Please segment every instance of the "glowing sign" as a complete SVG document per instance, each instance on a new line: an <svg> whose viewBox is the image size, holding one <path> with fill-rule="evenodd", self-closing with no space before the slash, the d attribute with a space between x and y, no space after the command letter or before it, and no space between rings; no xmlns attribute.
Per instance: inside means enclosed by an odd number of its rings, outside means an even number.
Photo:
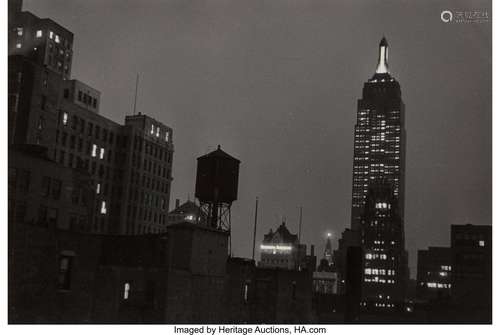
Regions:
<svg viewBox="0 0 500 335"><path fill-rule="evenodd" d="M282 251L289 252L292 250L292 246L278 245L261 245L260 248L261 250L270 251Z"/></svg>

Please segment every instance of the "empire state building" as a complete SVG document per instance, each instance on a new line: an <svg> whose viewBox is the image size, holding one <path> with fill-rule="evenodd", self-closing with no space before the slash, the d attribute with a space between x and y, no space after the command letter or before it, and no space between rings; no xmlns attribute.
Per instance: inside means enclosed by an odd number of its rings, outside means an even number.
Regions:
<svg viewBox="0 0 500 335"><path fill-rule="evenodd" d="M355 128L351 230L357 234L362 251L362 259L361 309L384 312L401 310L404 304L405 290L408 278L408 257L405 249L404 228L404 173L405 149L404 106L401 97L400 84L389 74L388 63L388 43L384 37L379 44L378 63L375 73L364 85L362 99L358 100L357 121Z"/></svg>
<svg viewBox="0 0 500 335"><path fill-rule="evenodd" d="M359 230L360 221L370 184L383 181L391 186L394 196L397 200L401 218L404 223L404 172L405 150L404 104L401 98L401 91L399 83L390 75L388 64L388 44L384 36L379 45L378 62L374 76L364 84L362 98L358 100L357 117L355 128L352 197L351 226L352 230Z"/></svg>

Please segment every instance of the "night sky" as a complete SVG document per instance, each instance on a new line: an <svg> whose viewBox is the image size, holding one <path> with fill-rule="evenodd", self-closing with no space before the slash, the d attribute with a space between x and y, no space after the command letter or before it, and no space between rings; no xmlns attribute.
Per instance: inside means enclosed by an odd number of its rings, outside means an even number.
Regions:
<svg viewBox="0 0 500 335"><path fill-rule="evenodd" d="M260 198L258 241L284 217L292 232L298 232L299 206L303 206L303 242L316 244L317 254L323 251L326 232L333 232L336 247L338 236L350 223L353 141L357 99L361 97L362 84L374 74L378 44L384 33L389 43L389 63L391 74L400 82L406 109L407 148L406 161L406 244L410 253L411 277L415 276L416 250L432 246L449 246L450 224L491 224L491 23L447 24L440 20L440 11L488 10L491 17L491 1L427 1L238 0L187 1L183 0L24 0L24 8L41 17L50 17L74 33L74 56L72 76L101 91L101 114L123 124L125 115L132 113L136 73L141 73L137 110L173 127L175 144L171 209L177 197L183 202L194 193L196 158L221 145L222 149L240 159L239 200L233 204L232 220L233 255L251 257L255 196Z"/></svg>

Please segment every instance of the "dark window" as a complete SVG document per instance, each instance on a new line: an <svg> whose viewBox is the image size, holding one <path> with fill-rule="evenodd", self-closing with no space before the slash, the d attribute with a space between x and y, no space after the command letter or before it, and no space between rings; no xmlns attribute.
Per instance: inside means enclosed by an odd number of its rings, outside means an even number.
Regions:
<svg viewBox="0 0 500 335"><path fill-rule="evenodd" d="M79 90L78 93L78 101L82 101L82 91Z"/></svg>
<svg viewBox="0 0 500 335"><path fill-rule="evenodd" d="M18 187L19 191L25 193L29 191L30 181L30 171L21 169L18 172L17 179Z"/></svg>
<svg viewBox="0 0 500 335"><path fill-rule="evenodd" d="M10 193L11 193L15 192L16 188L17 180L17 169L15 168L9 167L8 170L8 185L9 199L10 197Z"/></svg>
<svg viewBox="0 0 500 335"><path fill-rule="evenodd" d="M62 183L61 181L56 179L52 179L51 182L51 192L54 199L58 200L60 197L61 193Z"/></svg>
<svg viewBox="0 0 500 335"><path fill-rule="evenodd" d="M69 98L69 89L64 89L64 95L63 95L65 99Z"/></svg>
<svg viewBox="0 0 500 335"><path fill-rule="evenodd" d="M88 231L87 220L86 216L80 216L79 221L79 227L80 231Z"/></svg>
<svg viewBox="0 0 500 335"><path fill-rule="evenodd" d="M64 255L60 255L59 262L58 288L64 290L69 290L71 286L71 272L72 268L73 258L72 256Z"/></svg>
<svg viewBox="0 0 500 335"><path fill-rule="evenodd" d="M61 150L60 153L59 159L59 163L64 165L65 157L65 152Z"/></svg>
<svg viewBox="0 0 500 335"><path fill-rule="evenodd" d="M41 98L41 109L44 110L45 110L46 106L46 102L47 98L45 95L42 95Z"/></svg>
<svg viewBox="0 0 500 335"><path fill-rule="evenodd" d="M47 219L47 215L48 209L47 207L42 205L42 206L39 207L38 215L38 219L37 224L41 226L47 227L48 224Z"/></svg>
<svg viewBox="0 0 500 335"><path fill-rule="evenodd" d="M42 182L42 196L47 197L49 196L50 192L50 178L48 177L43 177Z"/></svg>
<svg viewBox="0 0 500 335"><path fill-rule="evenodd" d="M93 131L93 124L89 122L88 125L88 133L87 131L88 136L91 136Z"/></svg>
<svg viewBox="0 0 500 335"><path fill-rule="evenodd" d="M71 215L69 221L69 229L72 231L77 231L77 217L75 215Z"/></svg>
<svg viewBox="0 0 500 335"><path fill-rule="evenodd" d="M26 214L27 206L26 207L26 202L17 202L15 206L15 221L18 222L24 222Z"/></svg>
<svg viewBox="0 0 500 335"><path fill-rule="evenodd" d="M96 108L97 106L97 101L94 97L93 99L93 108Z"/></svg>
<svg viewBox="0 0 500 335"><path fill-rule="evenodd" d="M53 208L49 208L47 211L47 221L51 228L52 227L56 227L57 225L58 212L57 209Z"/></svg>

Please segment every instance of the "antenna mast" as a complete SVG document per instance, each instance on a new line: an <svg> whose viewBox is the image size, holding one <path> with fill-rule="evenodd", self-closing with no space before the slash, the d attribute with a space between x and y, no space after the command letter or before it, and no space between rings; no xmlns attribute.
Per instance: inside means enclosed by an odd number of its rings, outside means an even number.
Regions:
<svg viewBox="0 0 500 335"><path fill-rule="evenodd" d="M136 106L138 90L139 78L139 74L138 72L136 78L135 93L134 106L133 111L133 115L137 114L136 113Z"/></svg>
<svg viewBox="0 0 500 335"><path fill-rule="evenodd" d="M299 224L299 232L298 237L299 245L301 240L301 235L302 219L302 206L300 206Z"/></svg>
<svg viewBox="0 0 500 335"><path fill-rule="evenodd" d="M255 208L254 226L253 239L253 245L252 256L252 260L255 260L255 252L256 234L257 221L258 209L258 197L256 197Z"/></svg>

